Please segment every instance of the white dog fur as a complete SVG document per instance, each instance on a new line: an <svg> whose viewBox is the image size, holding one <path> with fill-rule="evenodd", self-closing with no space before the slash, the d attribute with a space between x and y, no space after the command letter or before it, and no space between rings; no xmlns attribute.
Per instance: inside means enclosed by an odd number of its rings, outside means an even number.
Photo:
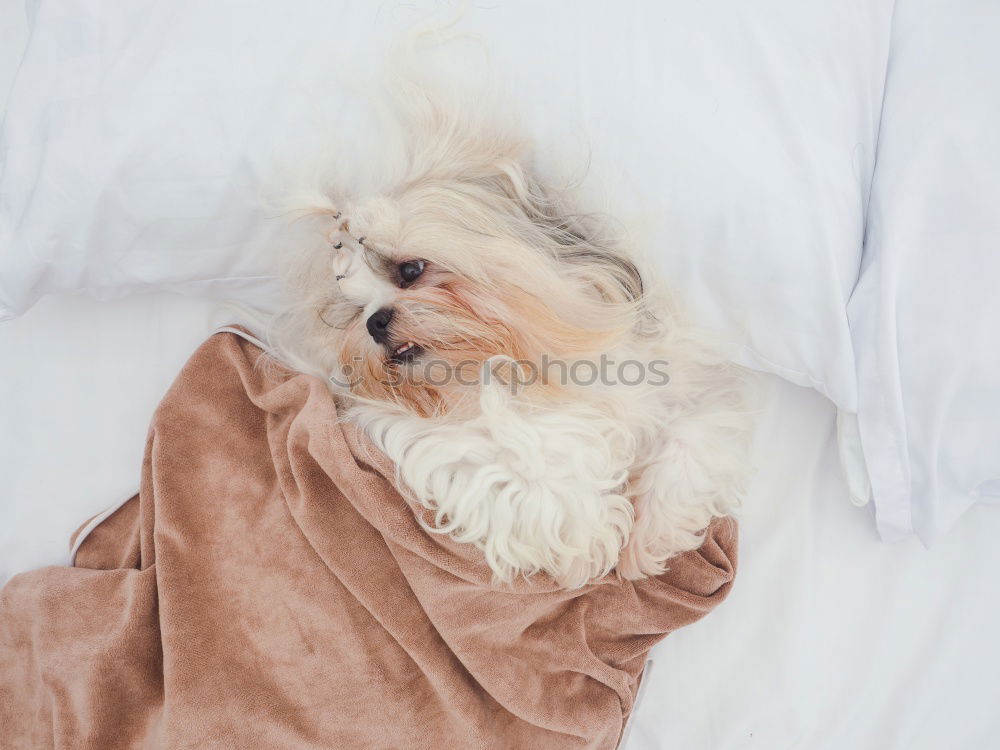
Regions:
<svg viewBox="0 0 1000 750"><path fill-rule="evenodd" d="M299 200L298 213L310 217L318 239L288 263L291 304L269 327L274 355L298 368L329 379L345 419L356 421L396 464L401 484L436 515L432 530L478 546L500 581L543 572L571 588L614 570L627 579L659 574L675 554L698 547L712 518L729 514L738 504L746 471L750 426L741 371L715 354L707 338L692 326L608 220L575 210L573 196L543 183L533 166L527 140L512 128L438 98L410 80L393 85L394 111L405 137L397 171L369 196L350 195L340 188L323 188ZM641 384L561 382L573 363L598 363L601 357L647 373ZM560 362L550 382L521 383L545 358ZM368 331L367 321L380 310L394 311L379 344ZM463 375L440 384L448 370Z"/></svg>

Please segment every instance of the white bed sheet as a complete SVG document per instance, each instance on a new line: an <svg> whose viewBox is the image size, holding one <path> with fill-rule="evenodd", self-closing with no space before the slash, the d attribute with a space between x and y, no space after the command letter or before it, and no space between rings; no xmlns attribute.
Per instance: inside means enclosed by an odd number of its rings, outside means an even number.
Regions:
<svg viewBox="0 0 1000 750"><path fill-rule="evenodd" d="M977 507L931 552L912 539L891 546L879 542L867 510L850 504L837 460L834 406L816 393L767 375L762 384L769 397L757 442L757 471L743 515L739 574L731 598L703 621L669 637L654 653L654 664L631 730L628 748L875 750L989 747L1000 741L996 701L1000 691L1000 601L996 595L995 571L1000 570L1000 513ZM0 378L0 578L43 564L67 562L67 537L84 519L136 489L147 422L155 405L190 352L228 314L208 302L157 294L101 303L82 298L46 298L23 318L0 325L0 346L5 362Z"/></svg>

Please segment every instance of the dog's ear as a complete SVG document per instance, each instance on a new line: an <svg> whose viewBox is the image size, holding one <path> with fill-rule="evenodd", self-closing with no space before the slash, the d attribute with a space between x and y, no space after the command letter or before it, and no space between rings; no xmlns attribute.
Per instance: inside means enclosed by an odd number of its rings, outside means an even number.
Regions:
<svg viewBox="0 0 1000 750"><path fill-rule="evenodd" d="M406 131L409 169L397 188L402 192L423 182L447 183L460 192L464 187L502 200L493 201L495 210L511 213L524 241L549 254L560 266L560 271L592 285L608 302L637 303L644 294L642 275L616 238L610 235L610 222L596 215L583 213L573 207L569 190L559 190L543 181L533 163L529 142L512 122L469 108L470 104L447 99L439 91L410 83L397 89L397 108Z"/></svg>
<svg viewBox="0 0 1000 750"><path fill-rule="evenodd" d="M546 247L565 272L587 279L610 302L638 302L644 293L642 275L636 265L621 248L619 240L610 234L609 221L599 215L580 212L573 207L567 191L558 191L548 186L539 178L528 160L504 159L492 164L492 175L480 179L479 183L510 201L511 207L519 212L546 241Z"/></svg>

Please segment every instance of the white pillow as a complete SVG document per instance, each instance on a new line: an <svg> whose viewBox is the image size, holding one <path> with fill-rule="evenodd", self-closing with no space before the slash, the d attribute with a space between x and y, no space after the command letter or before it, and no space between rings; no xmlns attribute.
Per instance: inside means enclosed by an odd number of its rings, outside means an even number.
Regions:
<svg viewBox="0 0 1000 750"><path fill-rule="evenodd" d="M894 18L891 58L861 278L848 308L858 368L859 400L857 416L842 415L841 444L845 455L857 457L848 463L859 502L873 497L878 528L884 540L894 540L914 533L927 545L938 539L975 501L1000 502L1000 86L996 85L1000 62L1000 5L972 0L907 0L898 4Z"/></svg>
<svg viewBox="0 0 1000 750"><path fill-rule="evenodd" d="M654 254L706 323L723 331L737 360L818 389L848 410L857 404L845 303L855 282L884 75L891 0L808 4L799 0L633 3L510 0L471 8L460 27L479 31L524 108L543 152L569 138L589 141L596 163L610 165L610 194L649 220ZM256 198L275 167L304 159L331 111L350 116L350 83L375 66L389 36L438 4L332 3L327 0L292 0L280 3L210 2L66 0L41 3L26 58L15 85L0 151L4 164L0 217L0 314L18 315L43 293L81 290L103 297L146 288L164 288L254 302L272 286L264 249L281 223L267 221Z"/></svg>

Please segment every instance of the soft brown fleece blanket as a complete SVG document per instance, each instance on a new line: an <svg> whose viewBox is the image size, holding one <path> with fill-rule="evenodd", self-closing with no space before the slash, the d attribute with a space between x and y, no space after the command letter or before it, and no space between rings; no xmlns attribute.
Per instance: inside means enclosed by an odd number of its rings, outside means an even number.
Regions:
<svg viewBox="0 0 1000 750"><path fill-rule="evenodd" d="M736 525L728 520L714 522L702 548L674 559L667 574L634 584L611 576L575 591L560 590L543 576L496 586L478 550L422 529L411 504L395 485L390 465L350 424L338 423L334 402L320 379L256 366L261 350L231 333L215 334L194 354L157 410L149 434L139 493L85 537L72 568L52 567L17 576L0 593L0 748L508 748L615 747L632 706L648 650L666 634L705 615L725 597L734 577Z"/></svg>

